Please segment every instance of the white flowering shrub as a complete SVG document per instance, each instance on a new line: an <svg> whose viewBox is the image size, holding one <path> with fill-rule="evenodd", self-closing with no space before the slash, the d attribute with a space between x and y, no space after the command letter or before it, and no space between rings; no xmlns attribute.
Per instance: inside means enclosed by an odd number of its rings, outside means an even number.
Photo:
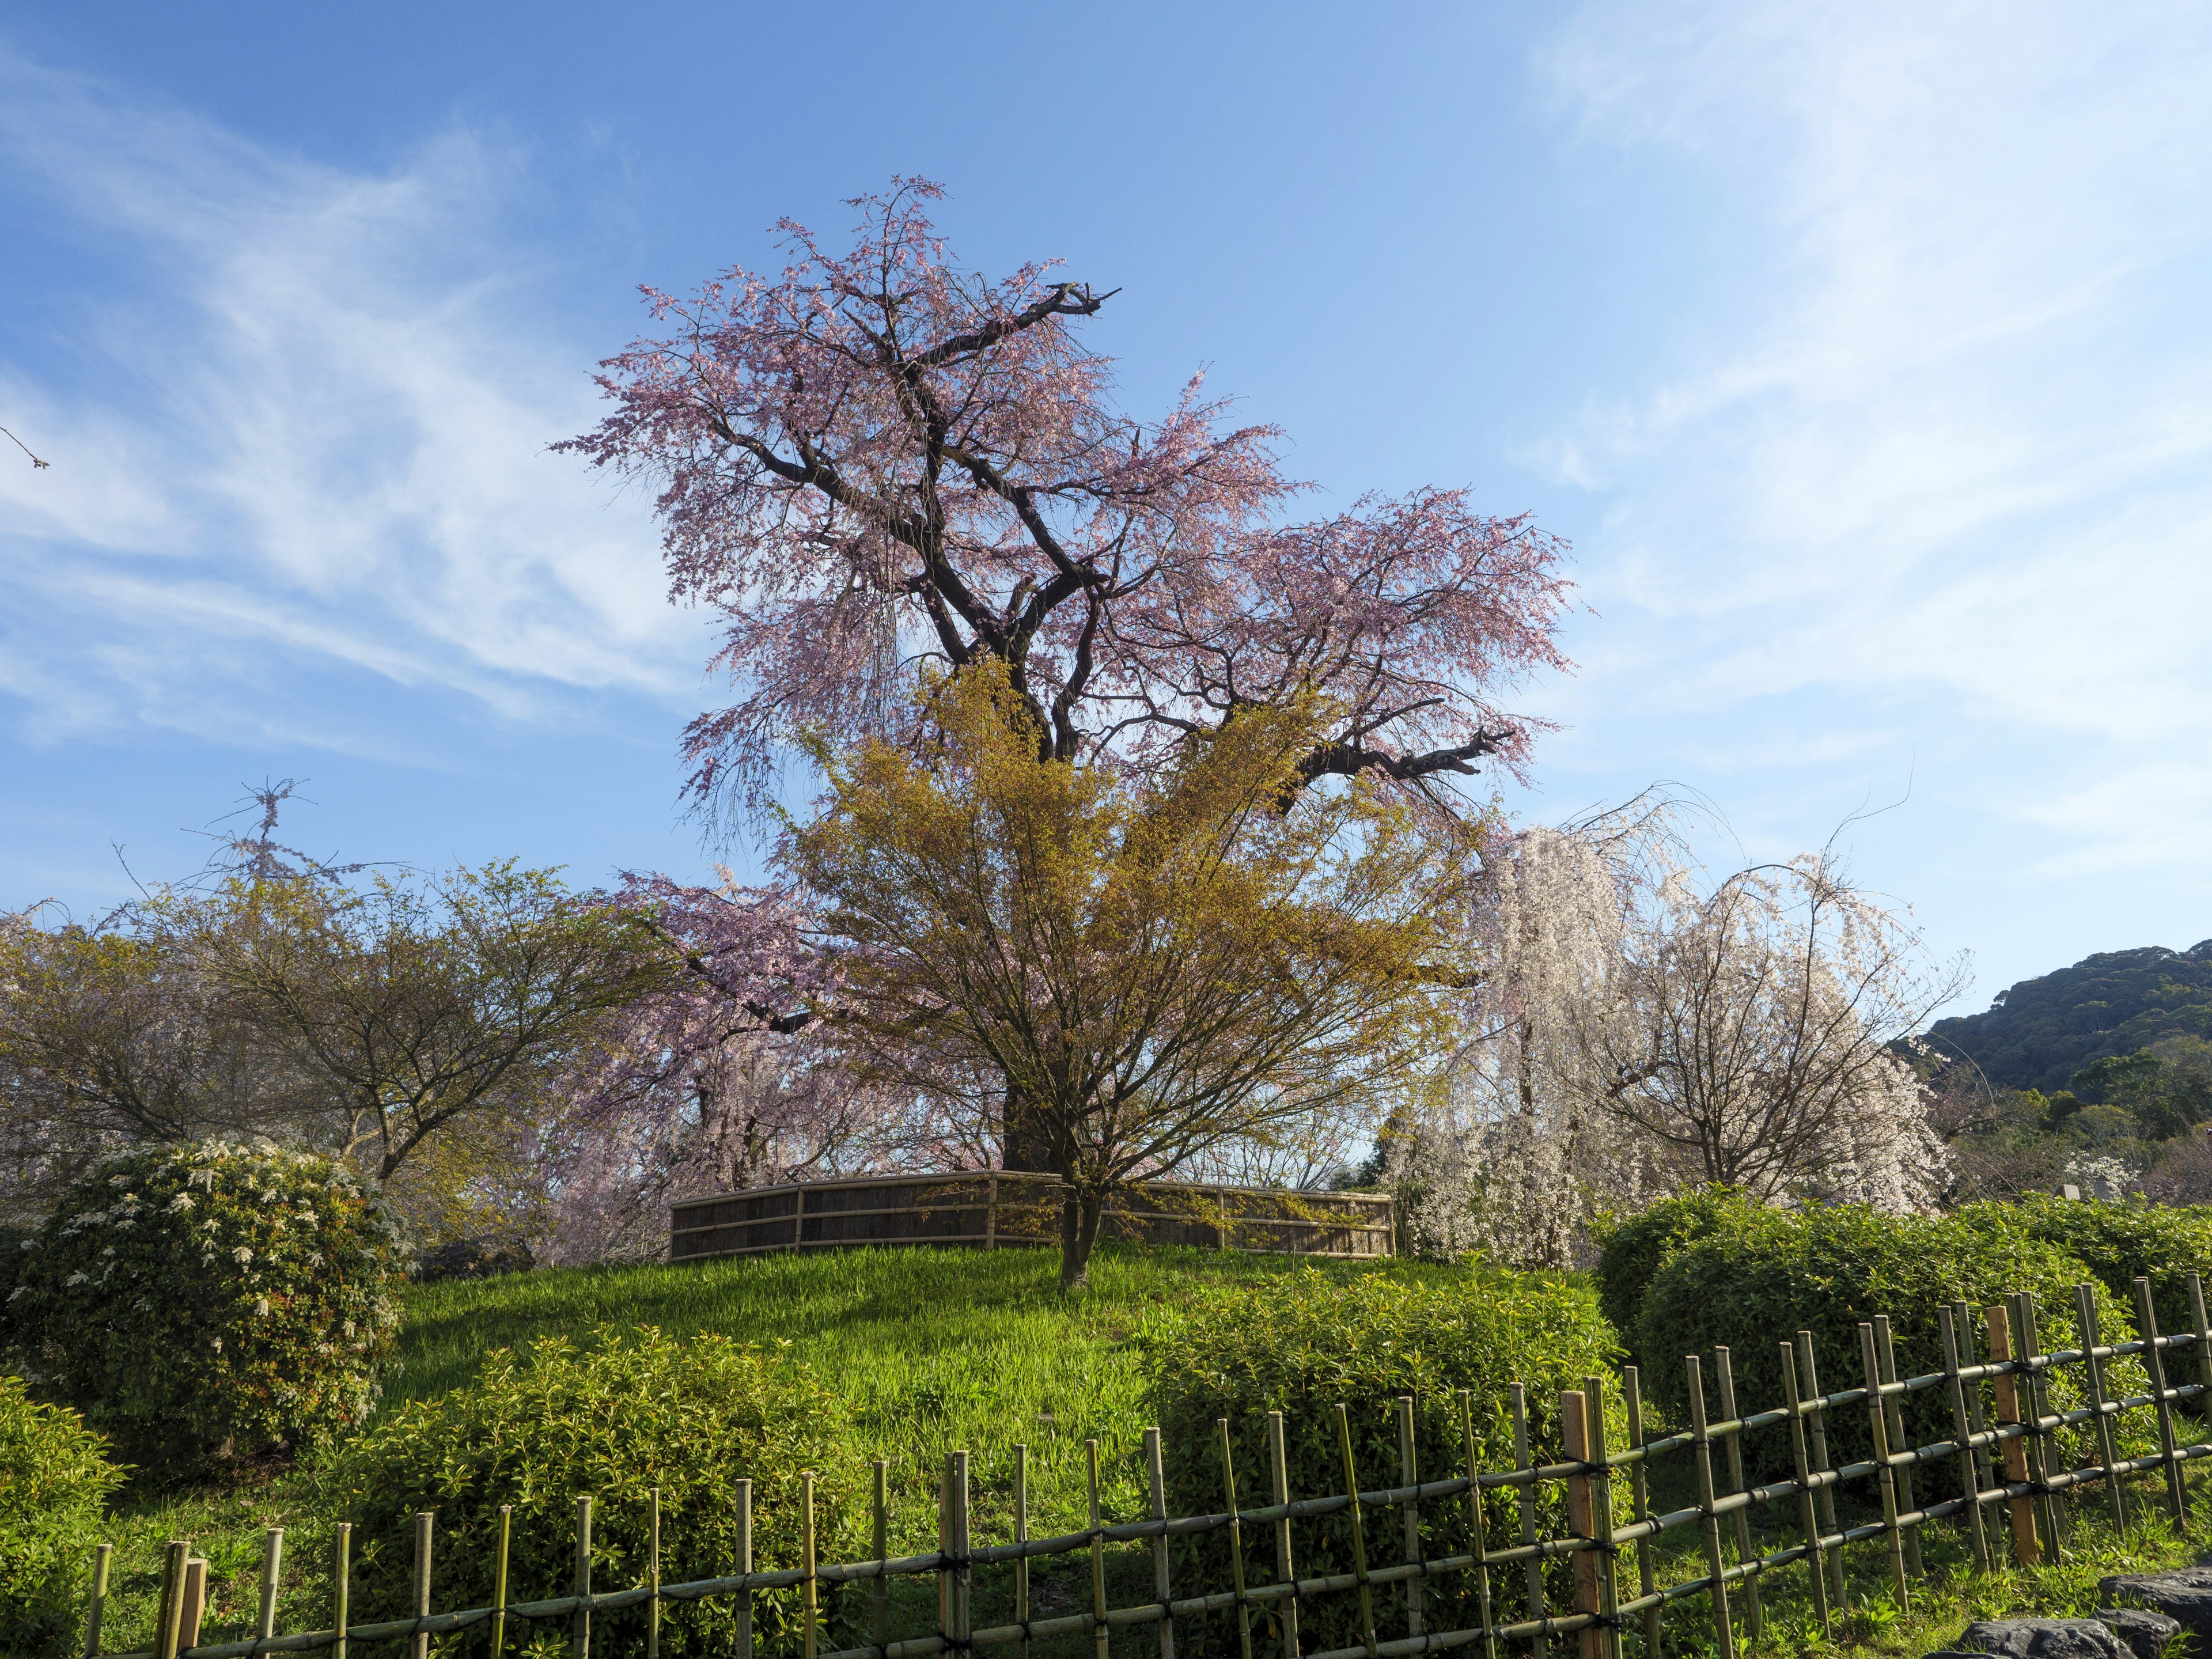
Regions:
<svg viewBox="0 0 2212 1659"><path fill-rule="evenodd" d="M331 1159L276 1147L211 1142L195 1146L142 1150L107 1160L70 1189L35 1237L11 1297L9 1329L15 1363L46 1396L67 1401L133 1462L178 1473L213 1462L297 1451L324 1443L365 1419L375 1399L377 1370L394 1340L401 1249L389 1218L349 1169Z"/></svg>

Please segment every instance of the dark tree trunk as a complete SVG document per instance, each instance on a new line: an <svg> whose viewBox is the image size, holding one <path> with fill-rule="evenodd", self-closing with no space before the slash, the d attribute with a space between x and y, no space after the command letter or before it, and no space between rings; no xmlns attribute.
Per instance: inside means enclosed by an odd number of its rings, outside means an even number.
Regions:
<svg viewBox="0 0 2212 1659"><path fill-rule="evenodd" d="M1105 1200L1103 1192L1071 1190L1063 1205L1061 1285L1064 1291L1087 1287L1088 1265L1100 1231Z"/></svg>
<svg viewBox="0 0 2212 1659"><path fill-rule="evenodd" d="M1041 1112L1011 1089L1006 1098L1001 1139L1002 1167L1011 1172L1063 1173L1054 1155L1053 1138Z"/></svg>

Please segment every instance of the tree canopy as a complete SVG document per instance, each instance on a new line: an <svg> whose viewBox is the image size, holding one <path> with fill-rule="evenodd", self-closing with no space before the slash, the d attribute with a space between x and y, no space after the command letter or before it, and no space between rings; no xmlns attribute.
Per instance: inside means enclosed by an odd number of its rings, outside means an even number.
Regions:
<svg viewBox="0 0 2212 1659"><path fill-rule="evenodd" d="M2133 1054L2166 1037L2180 1036L2212 1039L2212 939L2182 951L2155 946L2096 954L2052 973L2018 982L1999 995L1985 1012L1938 1020L1928 1033L1937 1049L1970 1058L1993 1086L2053 1092L2070 1087L2075 1073L2100 1059Z"/></svg>

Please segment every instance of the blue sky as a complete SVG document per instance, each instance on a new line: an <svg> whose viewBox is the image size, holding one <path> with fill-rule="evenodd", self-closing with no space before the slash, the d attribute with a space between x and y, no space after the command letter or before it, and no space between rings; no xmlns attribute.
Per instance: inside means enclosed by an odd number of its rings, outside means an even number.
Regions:
<svg viewBox="0 0 2212 1659"><path fill-rule="evenodd" d="M1291 434L1290 465L1333 495L1465 482L1497 513L1529 509L1577 545L1576 676L1530 684L1524 706L1562 721L1516 811L1556 817L1665 779L1710 798L1750 857L1815 846L1859 808L1903 803L1844 833L1859 878L1910 905L1937 950L1975 952L1974 1008L2009 981L2100 950L2212 935L2212 13L2199 6L972 7L231 6L0 7L0 419L53 465L0 453L0 902L96 905L127 883L196 865L200 826L264 775L311 778L293 827L316 848L428 864L515 854L594 881L619 867L750 867L750 849L705 847L678 803L677 730L708 701L702 619L665 605L648 508L544 449L596 418L588 368L641 326L635 284L685 288L732 262L768 263L778 215L842 230L844 198L915 172L951 187L942 220L967 262L988 270L1040 254L1120 295L1091 328L1135 410L1157 408L1193 368Z"/></svg>

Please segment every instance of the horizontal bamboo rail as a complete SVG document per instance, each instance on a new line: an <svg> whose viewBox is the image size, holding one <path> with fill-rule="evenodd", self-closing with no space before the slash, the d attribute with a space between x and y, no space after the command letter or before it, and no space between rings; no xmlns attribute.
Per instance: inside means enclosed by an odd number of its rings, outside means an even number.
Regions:
<svg viewBox="0 0 2212 1659"><path fill-rule="evenodd" d="M988 1249L1057 1243L1064 1186L1054 1176L1006 1171L975 1171L936 1175L880 1176L793 1183L684 1200L671 1206L670 1256L678 1261L800 1250L915 1244ZM1101 1237L1146 1243L1198 1243L1226 1249L1336 1259L1371 1259L1393 1254L1393 1200L1386 1194L1286 1190L1159 1182L1133 1184L1126 1198L1108 1203Z"/></svg>
<svg viewBox="0 0 2212 1659"><path fill-rule="evenodd" d="M1984 1311L1991 1358L1973 1360L1971 1310L1956 1303L1938 1310L1946 1363L1940 1372L1898 1378L1886 1317L1860 1326L1863 1384L1823 1394L1809 1370L1809 1334L1781 1340L1785 1403L1738 1415L1727 1349L1711 1355L1723 1415L1709 1417L1701 1356L1686 1358L1690 1425L1654 1438L1645 1435L1637 1369L1620 1372L1629 1443L1614 1447L1606 1428L1607 1379L1593 1376L1559 1396L1560 1448L1531 1447L1519 1384L1511 1390L1516 1467L1479 1468L1471 1396L1455 1396L1464 1473L1423 1481L1414 1475L1410 1401L1400 1401L1400 1484L1362 1486L1341 1405L1334 1414L1346 1480L1343 1491L1292 1499L1283 1480L1282 1414L1269 1413L1273 1503L1238 1509L1226 1422L1218 1425L1226 1511L1174 1517L1164 1512L1157 1429L1146 1433L1152 1513L1111 1523L1097 1514L1097 1442L1091 1440L1092 1525L1063 1536L1030 1537L1025 1447L1015 1448L1015 1509L1008 1541L979 1544L971 1537L967 1452L950 1454L942 1475L938 1550L887 1558L884 1465L874 1481L876 1559L832 1565L817 1561L811 1474L802 1475L804 1545L799 1566L757 1569L752 1561L750 1480L742 1480L737 1572L680 1584L661 1583L659 1492L649 1492L652 1547L639 1583L592 1591L592 1499L577 1504L575 1594L526 1602L506 1601L508 1528L502 1511L493 1607L431 1612L430 1517L417 1517L412 1617L348 1626L349 1528L337 1528L330 1627L275 1635L276 1563L283 1534L271 1531L255 1634L191 1647L198 1563L180 1540L168 1545L154 1648L106 1655L99 1645L112 1559L106 1544L94 1552L82 1653L88 1659L234 1659L409 1641L484 1628L495 1659L519 1621L567 1621L574 1659L588 1659L592 1617L644 1606L653 1656L665 1607L721 1596L738 1601L738 1659L756 1659L750 1598L776 1589L802 1592L804 1659L908 1659L1087 1636L1103 1656L1112 1631L1157 1626L1160 1659L1175 1659L1176 1621L1231 1614L1249 1641L1254 1609L1278 1614L1281 1659L1395 1659L1473 1646L1492 1659L1509 1643L1544 1653L1553 1638L1571 1638L1578 1659L1614 1659L1629 1628L1656 1654L1668 1611L1702 1597L1719 1655L1758 1630L1759 1585L1786 1569L1802 1569L1823 1628L1832 1621L1829 1569L1840 1595L1842 1550L1865 1544L1881 1549L1900 1606L1919 1567L1918 1535L1931 1522L1963 1522L1978 1567L1996 1565L1999 1547L1984 1511L2002 1506L2016 1559L2026 1565L2060 1548L2063 1497L2097 1488L2124 1522L2129 1477L2157 1475L2155 1492L2183 1522L2185 1466L2212 1457L2212 1442L2179 1443L2172 1407L2212 1399L2212 1335L2198 1276L2188 1277L2192 1333L2159 1334L2147 1279L2136 1280L2139 1337L2109 1346L2098 1340L2091 1288L2079 1287L2082 1347L2039 1352L2033 1299L2023 1293ZM1567 1489L1567 1529L1542 1537L1524 1500L1519 1542L1488 1534L1475 1493L1534 1493L1550 1485ZM1224 1535L1235 1584L1174 1595L1161 1540ZM1295 1577L1289 1523L1335 1515L1350 1518L1354 1571ZM1092 1594L1086 1611L1032 1618L1029 1565L1044 1559L1089 1557ZM872 1643L831 1651L823 1649L822 1590L848 1583L876 1586ZM939 1587L931 1633L890 1640L882 1588L893 1579L936 1577ZM1325 1597L1357 1597L1361 1644L1315 1651L1299 1646L1300 1610ZM1108 1546L1151 1546L1152 1597L1113 1607L1101 1563ZM1755 1487L1743 1484L1742 1437L1786 1426L1795 1474ZM1418 1546L1422 1505L1465 1503L1472 1548L1428 1559ZM1906 1399L1939 1389L1954 1425L1950 1438L1910 1448L1896 1445ZM1456 1628L1423 1627L1426 1586L1471 1576L1478 1621ZM1697 1474L1695 1504L1652 1515L1646 1471L1668 1458L1686 1458ZM1012 1572L1015 1622L972 1627L975 1576L997 1568ZM1651 1543L1665 1534L1695 1529L1704 1571L1659 1583ZM1874 1455L1829 1468L1826 1423L1850 1410L1866 1414ZM1770 1505L1798 1530L1798 1542L1759 1553L1741 1518ZM2118 1457L2112 1430L2131 1411L2155 1416L2160 1450ZM2095 1462L2053 1469L2058 1429L2094 1428ZM1406 1522L1406 1560L1370 1562L1367 1538L1398 1514ZM1850 1486L1880 1498L1881 1519L1840 1526L1832 1500ZM1407 1584L1404 1637L1376 1628L1375 1589ZM2066 1368L2079 1370L2087 1406L2052 1411L2048 1381ZM2148 1389L2112 1398L2108 1365L2128 1357L2141 1360ZM1543 1563L1572 1562L1571 1605L1552 1606ZM1277 1574L1270 1583L1247 1579L1248 1551L1272 1540ZM1923 1499L1912 1481L1948 1469L1957 1496ZM2188 1351L2197 1381L2169 1385L2165 1362ZM1508 1608L1508 1584L1526 1577L1525 1617ZM1624 1523L1614 1492L1622 1482L1630 1494Z"/></svg>

